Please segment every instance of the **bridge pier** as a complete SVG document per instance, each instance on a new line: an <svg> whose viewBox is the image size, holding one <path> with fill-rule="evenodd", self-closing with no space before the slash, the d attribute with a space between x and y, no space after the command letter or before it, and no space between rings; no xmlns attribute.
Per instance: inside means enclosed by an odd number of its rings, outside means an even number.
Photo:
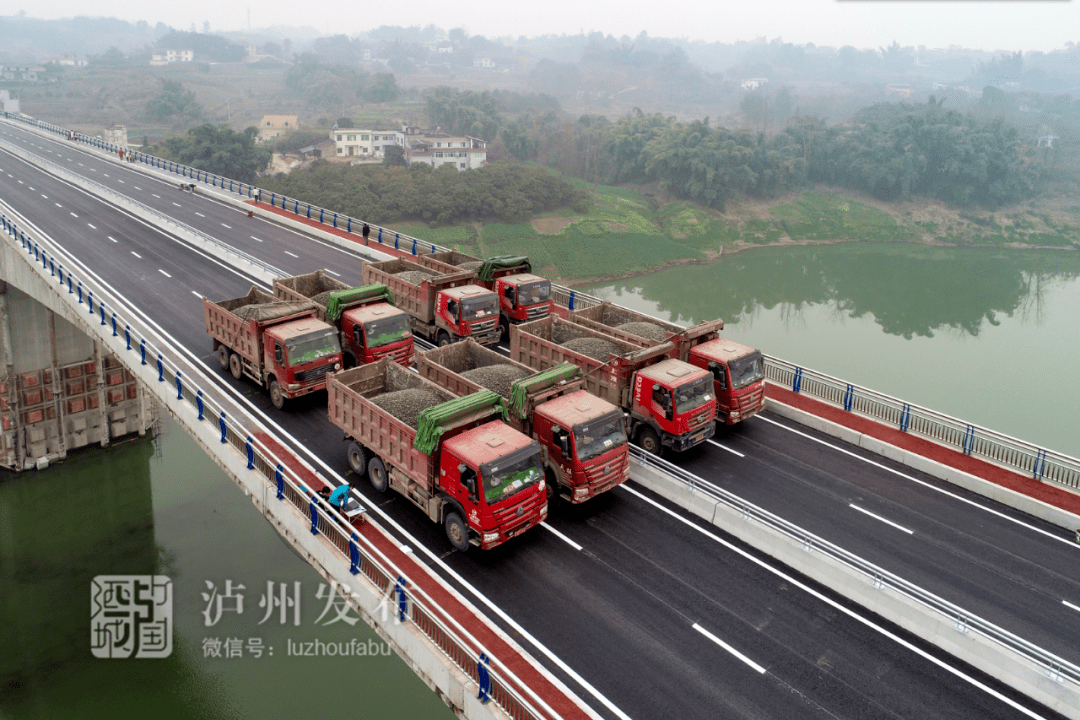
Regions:
<svg viewBox="0 0 1080 720"><path fill-rule="evenodd" d="M105 351L100 343L30 295L5 280L0 280L0 467L11 470L42 469L67 457L68 452L92 445L106 446L115 440L131 434L144 435L157 421L156 405L147 399L134 376L123 367L117 357Z"/></svg>

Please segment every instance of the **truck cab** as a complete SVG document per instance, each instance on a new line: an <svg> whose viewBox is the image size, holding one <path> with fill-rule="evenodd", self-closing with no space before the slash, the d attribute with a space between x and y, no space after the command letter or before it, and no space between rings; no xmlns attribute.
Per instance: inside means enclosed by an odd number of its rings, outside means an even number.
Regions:
<svg viewBox="0 0 1080 720"><path fill-rule="evenodd" d="M327 374L341 368L342 354L335 328L313 317L309 317L268 327L263 335L264 371L266 377L259 379L270 385L271 400L276 407L280 408L286 399L296 398L324 388Z"/></svg>
<svg viewBox="0 0 1080 720"><path fill-rule="evenodd" d="M388 356L405 367L410 367L414 348L408 314L387 303L382 302L348 309L340 316L341 338L344 355L344 363L347 368L360 364L371 363Z"/></svg>
<svg viewBox="0 0 1080 720"><path fill-rule="evenodd" d="M500 324L503 337L509 338L509 325L541 319L551 313L553 305L550 280L531 273L519 273L497 277L494 282L494 289L499 298L500 308Z"/></svg>
<svg viewBox="0 0 1080 720"><path fill-rule="evenodd" d="M522 533L543 521L547 514L546 490L540 446L532 439L516 431L501 421L492 421L453 436L442 443L439 477L439 487L465 515L464 519L468 526L466 542L488 549ZM452 543L459 546L461 538L457 538L448 523L447 531Z"/></svg>
<svg viewBox="0 0 1080 720"><path fill-rule="evenodd" d="M437 345L444 346L457 339L471 336L484 345L495 345L499 339L499 302L495 293L477 285L465 285L439 291L436 310L437 321L444 329L438 336Z"/></svg>
<svg viewBox="0 0 1080 720"><path fill-rule="evenodd" d="M721 338L692 347L688 359L690 364L710 372L714 378L713 387L717 402L717 420L730 426L755 415L762 410L764 403L764 358L758 350Z"/></svg>
<svg viewBox="0 0 1080 720"><path fill-rule="evenodd" d="M675 359L667 359L639 370L634 380L631 415L638 423L635 440L648 452L658 454L666 447L681 452L697 445L712 437L715 433L716 401L713 394L712 377L709 372Z"/></svg>
<svg viewBox="0 0 1080 720"><path fill-rule="evenodd" d="M621 409L583 390L578 390L544 402L536 407L532 421L532 435L541 445L546 455L546 463L554 477L549 477L547 489L549 503L553 501L561 486L571 494L562 496L572 503L581 503L625 481L629 477L630 467L624 416Z"/></svg>

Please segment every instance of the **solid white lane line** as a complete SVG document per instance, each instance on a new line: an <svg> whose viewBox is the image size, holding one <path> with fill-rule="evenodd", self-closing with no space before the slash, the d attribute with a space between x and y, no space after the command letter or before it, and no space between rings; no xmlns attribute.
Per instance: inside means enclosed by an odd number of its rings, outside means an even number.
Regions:
<svg viewBox="0 0 1080 720"><path fill-rule="evenodd" d="M781 578L786 582L800 589L842 613L869 627L903 647L958 677L1026 715L1039 720L1045 720L1044 718L969 675L933 656L893 633L826 596L776 567L772 566L722 538L710 532L623 483L619 487L632 494L721 545Z"/></svg>
<svg viewBox="0 0 1080 720"><path fill-rule="evenodd" d="M195 214L201 217L205 218L205 215L201 213L197 212Z"/></svg>
<svg viewBox="0 0 1080 720"><path fill-rule="evenodd" d="M170 274L163 270L159 268L158 272L162 274L166 277L169 278L173 278Z"/></svg>
<svg viewBox="0 0 1080 720"><path fill-rule="evenodd" d="M340 277L342 276L338 273L327 269L325 271L326 273L334 275L336 277Z"/></svg>
<svg viewBox="0 0 1080 720"><path fill-rule="evenodd" d="M714 440L710 439L707 442L721 449L726 451L739 457L744 457L746 456L742 453L725 446Z"/></svg>
<svg viewBox="0 0 1080 720"><path fill-rule="evenodd" d="M133 251L131 251L131 254L135 256L137 258L142 259L142 256L137 253Z"/></svg>
<svg viewBox="0 0 1080 720"><path fill-rule="evenodd" d="M504 351L505 352L509 352L509 349L503 346L499 345L498 348L499 349Z"/></svg>
<svg viewBox="0 0 1080 720"><path fill-rule="evenodd" d="M540 525L575 549L579 551L583 550L583 546L577 543L561 532L552 527L546 522L542 522Z"/></svg>
<svg viewBox="0 0 1080 720"><path fill-rule="evenodd" d="M227 229L232 229L231 226L228 225L224 223L221 223L221 225Z"/></svg>
<svg viewBox="0 0 1080 720"><path fill-rule="evenodd" d="M295 258L298 258L299 256L289 251L285 251L286 254L291 256Z"/></svg>
<svg viewBox="0 0 1080 720"><path fill-rule="evenodd" d="M88 227L95 230L97 229L93 224L87 223Z"/></svg>
<svg viewBox="0 0 1080 720"><path fill-rule="evenodd" d="M263 240L259 238L254 236L250 236L251 238L252 239L257 241L261 243L261 242L265 242Z"/></svg>
<svg viewBox="0 0 1080 720"><path fill-rule="evenodd" d="M753 661L730 645L696 623L693 624L693 629L700 633L743 662L759 673L763 674L768 670Z"/></svg>
<svg viewBox="0 0 1080 720"><path fill-rule="evenodd" d="M853 452L780 423L759 414L756 418L774 425L855 458L908 480L999 517L1063 543L1071 545L1076 544L1070 539L1063 538L980 504L974 501L960 496L892 468L859 455Z"/></svg>
<svg viewBox="0 0 1080 720"><path fill-rule="evenodd" d="M908 534L913 534L913 530L906 528L902 526L864 509L853 504L849 504L849 507L853 509L891 526Z"/></svg>
<svg viewBox="0 0 1080 720"><path fill-rule="evenodd" d="M111 236L107 236L109 240L115 243L118 242L116 239Z"/></svg>
<svg viewBox="0 0 1080 720"><path fill-rule="evenodd" d="M1080 606L1074 604L1067 601L1063 600L1063 604L1072 609L1078 611L1080 611Z"/></svg>

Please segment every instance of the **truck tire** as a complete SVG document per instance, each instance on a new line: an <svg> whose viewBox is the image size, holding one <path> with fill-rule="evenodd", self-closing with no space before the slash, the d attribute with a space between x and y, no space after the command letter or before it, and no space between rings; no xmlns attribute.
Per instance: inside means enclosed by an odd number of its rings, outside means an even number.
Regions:
<svg viewBox="0 0 1080 720"><path fill-rule="evenodd" d="M560 503L561 498L559 494L559 488L553 472L549 469L545 469L546 489L546 497L549 516Z"/></svg>
<svg viewBox="0 0 1080 720"><path fill-rule="evenodd" d="M437 345L440 347L444 347L452 343L449 333L444 330L439 332L437 339Z"/></svg>
<svg viewBox="0 0 1080 720"><path fill-rule="evenodd" d="M347 452L348 461L351 469L355 474L363 476L367 468L367 452L364 447L355 441L351 441L349 445Z"/></svg>
<svg viewBox="0 0 1080 720"><path fill-rule="evenodd" d="M269 389L270 397L271 401L275 408L279 410L283 409L286 403L286 399L281 390L280 385L276 379L271 381Z"/></svg>
<svg viewBox="0 0 1080 720"><path fill-rule="evenodd" d="M350 369L357 366L357 361L355 356L351 352L343 353L343 360L342 365L343 369Z"/></svg>
<svg viewBox="0 0 1080 720"><path fill-rule="evenodd" d="M639 431L638 438L638 444L647 452L658 457L662 456L663 447L659 437L651 427L645 426Z"/></svg>
<svg viewBox="0 0 1080 720"><path fill-rule="evenodd" d="M470 544L469 539L468 529L460 515L456 512L450 512L446 517L444 524L444 529L448 539L453 547L459 551L464 552L468 550Z"/></svg>
<svg viewBox="0 0 1080 720"><path fill-rule="evenodd" d="M383 461L378 457L372 457L367 464L368 478L373 488L380 493L384 493L388 487L388 475Z"/></svg>
<svg viewBox="0 0 1080 720"><path fill-rule="evenodd" d="M243 374L242 369L242 362L240 356L236 353L231 353L229 359L229 369L231 374L235 379L240 380Z"/></svg>
<svg viewBox="0 0 1080 720"><path fill-rule="evenodd" d="M510 334L509 323L508 319L504 316L500 316L499 327L500 333L499 338L501 342L508 342Z"/></svg>
<svg viewBox="0 0 1080 720"><path fill-rule="evenodd" d="M220 367L226 371L229 367L230 353L228 348L223 345L219 345L216 351Z"/></svg>

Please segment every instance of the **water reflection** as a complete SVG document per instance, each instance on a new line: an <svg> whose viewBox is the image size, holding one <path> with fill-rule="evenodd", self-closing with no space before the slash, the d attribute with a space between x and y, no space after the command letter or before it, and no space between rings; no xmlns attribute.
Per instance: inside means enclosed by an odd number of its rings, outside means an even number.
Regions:
<svg viewBox="0 0 1080 720"><path fill-rule="evenodd" d="M727 322L751 322L764 310L779 309L784 322L798 328L808 306L831 307L838 319L871 316L885 333L910 339L917 336L933 337L936 332L952 330L963 335L977 336L988 325L997 325L1003 315L1038 323L1046 289L1052 281L1073 280L1080 276L1080 253L932 248L913 245L851 243L842 245L757 249L727 256L711 264L683 266L611 284L596 285L590 289L623 304L632 295L654 303L660 311L686 324L722 316Z"/></svg>

